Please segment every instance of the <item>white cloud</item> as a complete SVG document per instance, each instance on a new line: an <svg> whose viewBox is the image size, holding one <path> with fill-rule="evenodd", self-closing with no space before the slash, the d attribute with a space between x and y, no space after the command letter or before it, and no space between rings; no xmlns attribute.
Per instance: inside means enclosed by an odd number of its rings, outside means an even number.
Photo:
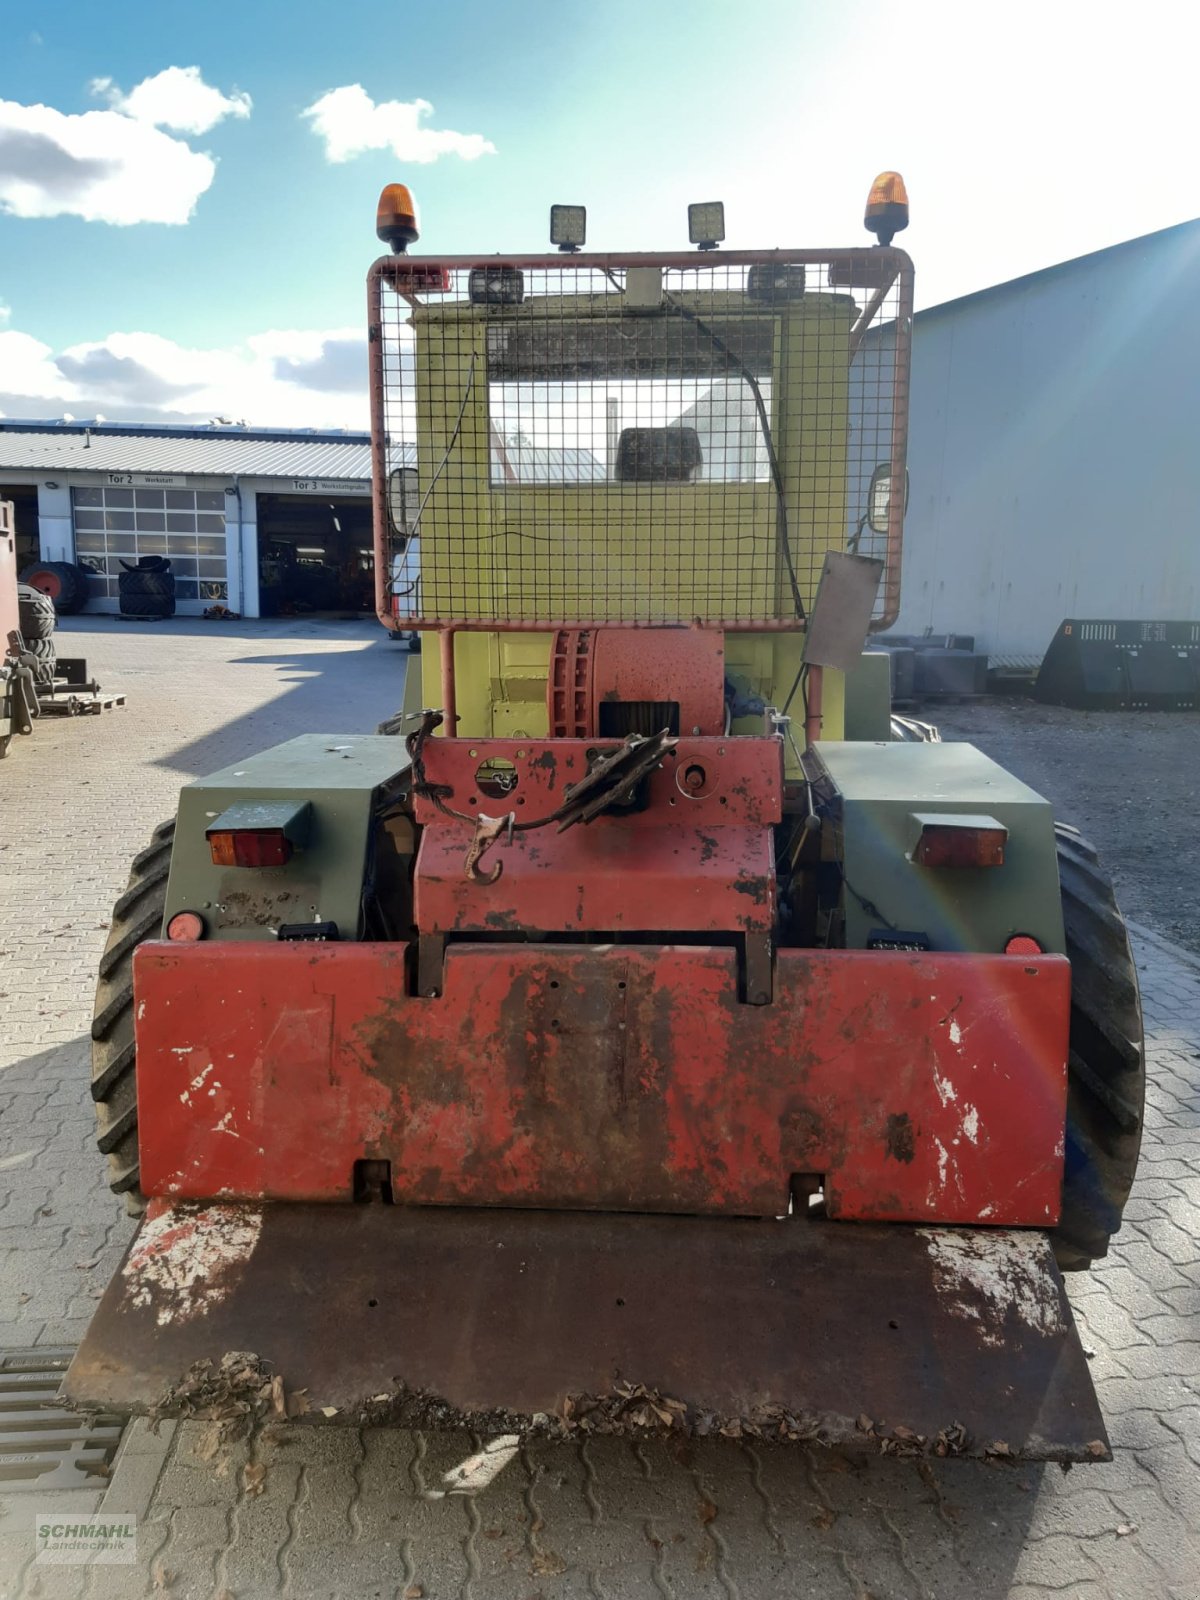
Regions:
<svg viewBox="0 0 1200 1600"><path fill-rule="evenodd" d="M302 116L310 120L316 133L325 141L326 160L338 164L366 151L390 149L397 159L416 164L430 163L447 154L470 160L496 152L494 144L480 134L463 134L450 130L438 130L421 126L422 119L434 110L426 100L374 102L359 83L330 90L303 111Z"/></svg>
<svg viewBox="0 0 1200 1600"><path fill-rule="evenodd" d="M111 78L96 78L90 85L92 92L107 99L111 107L136 121L189 134L204 134L226 117L248 118L253 104L248 93L235 90L228 96L202 80L200 68L171 66L140 82L127 95L115 86Z"/></svg>
<svg viewBox="0 0 1200 1600"><path fill-rule="evenodd" d="M35 338L18 330L0 329L0 385L4 390L38 399L55 400L63 389L63 379L54 364L51 348Z"/></svg>
<svg viewBox="0 0 1200 1600"><path fill-rule="evenodd" d="M225 116L246 117L250 110L249 97L238 93L227 96L203 82L197 68L171 68L144 80L125 96L107 78L93 81L93 91L108 94L111 109L72 114L44 105L0 100L0 211L27 219L68 215L119 225L153 222L178 225L188 221L200 196L210 187L217 167L213 158L163 129L202 134Z"/></svg>
<svg viewBox="0 0 1200 1600"><path fill-rule="evenodd" d="M60 351L22 331L0 328L0 415L32 417L103 414L117 421L205 421L218 416L236 417L258 426L366 428L368 421L366 343L361 328L266 331L234 345L196 349L147 332L115 332L100 340L74 345Z"/></svg>

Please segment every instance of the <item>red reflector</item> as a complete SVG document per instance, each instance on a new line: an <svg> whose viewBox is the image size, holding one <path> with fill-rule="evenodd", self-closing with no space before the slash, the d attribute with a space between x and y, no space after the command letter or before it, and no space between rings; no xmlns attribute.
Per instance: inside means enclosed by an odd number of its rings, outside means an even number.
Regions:
<svg viewBox="0 0 1200 1600"><path fill-rule="evenodd" d="M211 857L214 865L252 868L265 868L285 865L290 859L292 851L291 844L282 829L256 830L239 829L208 833Z"/></svg>
<svg viewBox="0 0 1200 1600"><path fill-rule="evenodd" d="M990 867L1004 864L1007 830L1003 828L973 828L956 825L927 824L923 826L913 859L923 866L936 868Z"/></svg>
<svg viewBox="0 0 1200 1600"><path fill-rule="evenodd" d="M420 261L410 261L400 258L388 263L388 273L402 291L406 289L412 292L421 291L433 293L450 292L452 285L450 270L441 265Z"/></svg>
<svg viewBox="0 0 1200 1600"><path fill-rule="evenodd" d="M1005 946L1005 953L1010 955L1031 956L1043 953L1043 947L1037 939L1031 936L1022 934L1016 934L1009 938Z"/></svg>
<svg viewBox="0 0 1200 1600"><path fill-rule="evenodd" d="M177 942L194 942L203 938L206 930L204 920L199 914L189 911L184 911L174 915L167 924L167 936L169 940Z"/></svg>

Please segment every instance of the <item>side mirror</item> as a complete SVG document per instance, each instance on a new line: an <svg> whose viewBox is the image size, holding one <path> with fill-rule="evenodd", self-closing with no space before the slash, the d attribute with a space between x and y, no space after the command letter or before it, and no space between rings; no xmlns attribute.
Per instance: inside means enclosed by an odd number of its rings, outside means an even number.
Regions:
<svg viewBox="0 0 1200 1600"><path fill-rule="evenodd" d="M871 478L868 495L867 522L872 532L879 534L888 533L892 485L892 471L890 463L882 463L875 468ZM909 475L906 468L904 483L904 510L907 511L909 492Z"/></svg>

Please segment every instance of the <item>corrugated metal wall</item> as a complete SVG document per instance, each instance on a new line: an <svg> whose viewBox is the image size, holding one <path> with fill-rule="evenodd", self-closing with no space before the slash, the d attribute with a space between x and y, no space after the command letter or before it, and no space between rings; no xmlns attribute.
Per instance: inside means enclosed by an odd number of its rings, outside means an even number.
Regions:
<svg viewBox="0 0 1200 1600"><path fill-rule="evenodd" d="M910 451L911 485L898 633L971 633L992 656L1041 656L1064 616L1200 620L1200 223L1193 222L918 315L914 339Z"/></svg>

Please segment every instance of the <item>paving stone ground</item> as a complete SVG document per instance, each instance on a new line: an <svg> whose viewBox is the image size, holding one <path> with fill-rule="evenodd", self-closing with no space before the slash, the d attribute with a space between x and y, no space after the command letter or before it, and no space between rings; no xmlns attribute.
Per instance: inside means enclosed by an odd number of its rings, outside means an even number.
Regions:
<svg viewBox="0 0 1200 1600"><path fill-rule="evenodd" d="M683 1448L606 1440L526 1447L480 1495L433 1497L448 1471L478 1447L474 1437L383 1429L265 1432L228 1446L199 1424L130 1427L107 1487L50 1496L0 1490L0 1596L389 1597L518 1600L849 1597L853 1600L1027 1600L1053 1592L1087 1600L1198 1600L1200 1591L1200 963L1148 932L1136 940L1149 1029L1151 1085L1143 1161L1124 1231L1103 1266L1069 1285L1116 1453L1113 1464L1075 1470L853 1459L827 1451L708 1441ZM300 731L366 730L399 703L405 658L368 624L168 624L135 628L81 618L69 628L105 683L129 690L129 707L100 719L46 724L11 752L0 777L0 1349L75 1344L132 1231L105 1189L85 1083L93 977L111 901L123 886L129 860L186 779ZM93 1508L139 1515L138 1562L127 1567L54 1568L33 1564L33 1512Z"/></svg>

